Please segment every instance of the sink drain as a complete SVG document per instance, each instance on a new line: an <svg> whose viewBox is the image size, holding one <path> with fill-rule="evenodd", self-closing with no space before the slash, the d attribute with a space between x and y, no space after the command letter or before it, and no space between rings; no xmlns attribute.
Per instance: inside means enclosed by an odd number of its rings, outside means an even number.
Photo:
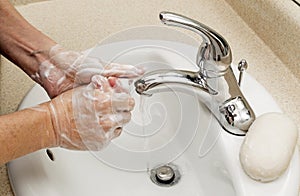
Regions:
<svg viewBox="0 0 300 196"><path fill-rule="evenodd" d="M165 165L159 166L151 170L150 177L153 183L160 186L169 187L174 185L177 184L181 177L177 166L172 164L169 164Z"/></svg>

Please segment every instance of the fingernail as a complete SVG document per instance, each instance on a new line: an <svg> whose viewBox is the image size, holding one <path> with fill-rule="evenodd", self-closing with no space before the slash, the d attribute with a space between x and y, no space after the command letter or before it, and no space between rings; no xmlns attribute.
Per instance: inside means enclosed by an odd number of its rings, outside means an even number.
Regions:
<svg viewBox="0 0 300 196"><path fill-rule="evenodd" d="M93 84L95 89L100 89L102 85L100 84L102 84L102 80L104 79L102 76L98 75L94 75L91 80L92 85Z"/></svg>
<svg viewBox="0 0 300 196"><path fill-rule="evenodd" d="M115 87L117 84L117 78L113 77L109 77L108 80L109 83L111 87Z"/></svg>
<svg viewBox="0 0 300 196"><path fill-rule="evenodd" d="M119 136L120 135L122 131L122 127L117 127L119 128L116 128L114 132L115 136Z"/></svg>

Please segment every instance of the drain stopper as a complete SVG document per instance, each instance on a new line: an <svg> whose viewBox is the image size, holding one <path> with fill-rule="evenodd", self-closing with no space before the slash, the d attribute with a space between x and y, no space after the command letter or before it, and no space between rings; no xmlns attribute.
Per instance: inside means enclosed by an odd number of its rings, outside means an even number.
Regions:
<svg viewBox="0 0 300 196"><path fill-rule="evenodd" d="M150 177L151 181L157 185L165 187L169 187L174 185L177 184L181 177L177 166L173 164L168 164L160 166L159 166L151 170Z"/></svg>
<svg viewBox="0 0 300 196"><path fill-rule="evenodd" d="M174 180L175 176L174 170L169 166L161 166L163 167L159 167L156 171L156 175L157 181L159 181L161 183L166 183L168 184Z"/></svg>

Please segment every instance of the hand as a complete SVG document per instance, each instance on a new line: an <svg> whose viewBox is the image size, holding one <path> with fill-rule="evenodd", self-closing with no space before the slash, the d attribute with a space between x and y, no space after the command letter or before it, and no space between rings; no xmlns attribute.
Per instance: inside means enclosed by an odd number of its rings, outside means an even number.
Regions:
<svg viewBox="0 0 300 196"><path fill-rule="evenodd" d="M49 60L44 61L40 66L37 74L32 76L32 78L42 85L47 92L51 99L52 98L68 90L83 84L88 84L91 80L92 76L97 75L101 75L107 77L125 77L129 78L136 77L143 74L143 70L134 66L130 65L123 65L114 63L110 64L106 64L99 59L86 57L83 53L72 51L67 51L63 49L60 45L55 45L50 49L49 56Z"/></svg>
<svg viewBox="0 0 300 196"><path fill-rule="evenodd" d="M110 142L110 140L120 135L122 127L125 124L130 120L131 116L130 112L134 106L134 101L124 89L120 85L116 78L107 78L97 75L92 78L90 85L82 86L66 92L55 98L51 101L49 105L54 131L56 135L57 146L59 146L70 149L85 150L100 150Z"/></svg>

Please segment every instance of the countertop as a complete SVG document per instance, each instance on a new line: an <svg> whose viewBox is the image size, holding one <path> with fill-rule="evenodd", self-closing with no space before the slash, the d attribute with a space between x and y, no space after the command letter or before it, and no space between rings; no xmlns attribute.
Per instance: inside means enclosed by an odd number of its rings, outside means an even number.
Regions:
<svg viewBox="0 0 300 196"><path fill-rule="evenodd" d="M253 24L247 23L247 17L241 16L224 0L213 0L209 1L201 0L191 0L175 1L169 0L163 1L153 0L149 1L131 0L124 1L118 0L91 0L87 1L83 0L67 0L47 1L37 2L33 0L35 2L24 5L18 5L17 8L24 17L40 30L48 35L65 47L74 50L83 50L92 47L98 42L104 38L112 34L128 28L144 25L161 25L158 19L158 13L163 10L177 12L195 19L211 27L224 36L229 43L233 52L233 63L236 64L243 58L247 60L249 64L248 72L268 90L280 106L284 112L288 114L297 124L300 128L300 104L299 100L300 94L300 66L291 66L287 59L282 57L281 53L273 49L272 44L253 28ZM30 89L34 83L21 71L1 56L0 73L0 114L4 114L14 112L22 99ZM7 175L6 166L3 165L0 169L0 195L13 195ZM293 51L296 54L300 54L299 41ZM270 31L268 36L275 36L274 32ZM299 28L300 24L296 21L296 27ZM232 5L236 9L237 5Z"/></svg>

